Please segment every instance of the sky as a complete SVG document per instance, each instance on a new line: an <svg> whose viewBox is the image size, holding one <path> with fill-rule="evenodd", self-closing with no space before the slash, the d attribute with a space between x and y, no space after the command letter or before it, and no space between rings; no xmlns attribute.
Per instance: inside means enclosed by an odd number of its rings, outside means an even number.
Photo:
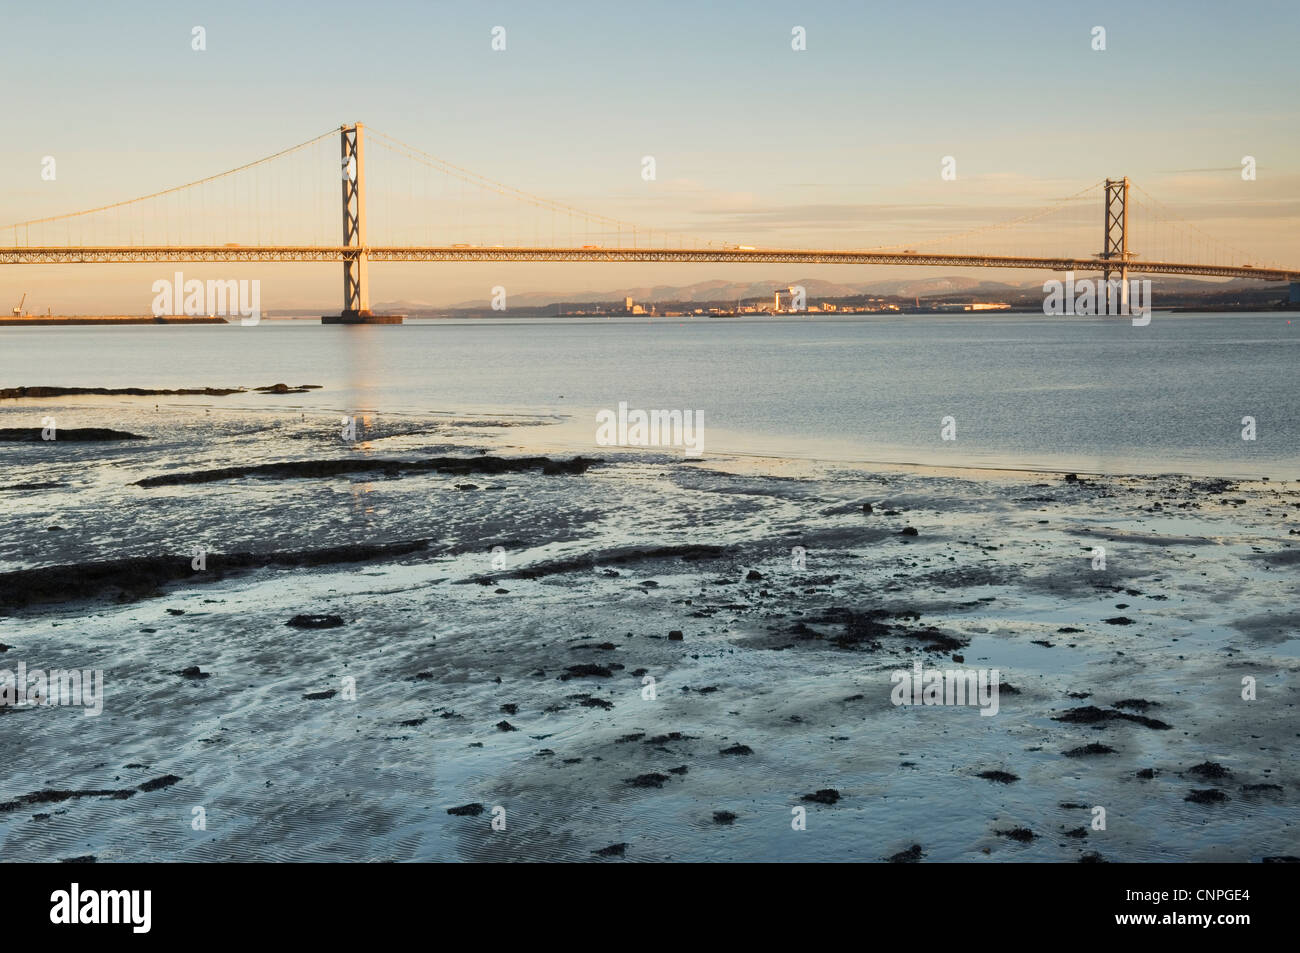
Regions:
<svg viewBox="0 0 1300 953"><path fill-rule="evenodd" d="M1052 203L1108 176L1129 176L1168 211L1262 262L1300 268L1300 3L1217 3L899 2L597 3L332 2L0 2L6 132L0 152L0 225L103 205L224 171L355 121L492 179L578 207L690 236L748 244L829 247L912 244ZM737 266L716 264L372 264L371 300L446 303L489 297L491 287L557 292L726 279L821 277L845 283L944 273L1022 282L1033 273L828 266ZM152 282L175 269L157 265L8 265L0 270L0 309L28 291L30 310L147 312ZM448 193L409 202L414 175L374 148L367 151L373 241L429 234L452 241L467 216L503 214ZM260 278L264 308L338 307L341 265L185 265L186 277ZM337 136L283 162L319 162L320 181L337 196ZM338 242L339 211L327 201L310 208L312 234ZM394 206L416 225L383 237ZM1256 159L1255 181L1240 176L1244 156ZM955 158L956 179L940 177L944 156ZM806 32L806 50L791 49L796 25ZM58 163L55 180L41 178L47 155ZM496 26L505 27L505 50L491 49ZM194 27L205 31L206 50L192 49ZM655 179L643 179L644 156L655 158ZM1100 222L1099 200L1077 219ZM1092 49L1097 26L1105 27L1105 50ZM291 172L297 186L316 173Z"/></svg>

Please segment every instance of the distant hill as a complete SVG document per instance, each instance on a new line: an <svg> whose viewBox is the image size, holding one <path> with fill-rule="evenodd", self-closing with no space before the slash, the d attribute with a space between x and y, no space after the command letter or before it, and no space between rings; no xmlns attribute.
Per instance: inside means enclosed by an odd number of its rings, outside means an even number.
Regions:
<svg viewBox="0 0 1300 953"><path fill-rule="evenodd" d="M511 307L539 307L561 302L575 303L620 301L629 296L638 302L674 301L679 302L706 302L770 297L775 290L798 284L805 287L810 298L831 298L865 294L920 296L970 291L995 293L1022 286L960 277L898 279L872 282L842 283L816 278L796 278L738 282L716 279L679 286L669 285L641 286L599 291L515 293L510 296ZM434 308L431 304L411 301L383 302L375 307L395 311ZM484 299L454 303L449 308L482 308L486 303Z"/></svg>
<svg viewBox="0 0 1300 953"><path fill-rule="evenodd" d="M1041 291L1042 279L1013 283L983 280L966 275L915 278L896 278L865 282L840 283L817 278L795 278L740 282L715 279L680 286L670 285L638 286L600 291L528 292L511 294L509 301L512 308L537 308L559 303L572 304L619 301L629 296L639 303L666 302L714 302L764 298L791 285L804 285L810 299L842 298L857 295L911 297L923 298L958 294L997 298L1030 290ZM1155 287L1167 292L1191 293L1261 287L1260 283L1250 279L1219 280L1163 276L1152 278ZM412 314L420 312L486 308L489 302L484 298L443 306L416 300L386 301L375 305L376 310ZM1130 277L1140 277L1135 271Z"/></svg>

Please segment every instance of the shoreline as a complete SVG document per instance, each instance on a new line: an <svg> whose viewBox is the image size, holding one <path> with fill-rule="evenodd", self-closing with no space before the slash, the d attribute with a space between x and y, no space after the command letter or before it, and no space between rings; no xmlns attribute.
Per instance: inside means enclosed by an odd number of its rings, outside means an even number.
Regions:
<svg viewBox="0 0 1300 953"><path fill-rule="evenodd" d="M952 318L978 320L1005 317L1069 320L1112 320L1120 324L1130 320L1130 315L1052 315L1032 306L970 311L943 309L922 309L862 311L745 312L712 314L638 315L619 313L574 312L531 314L470 310L422 314L382 315L378 317L404 317L407 325L446 323L567 321L596 323L612 320L634 323L666 324L710 320L766 322L770 321L845 320L898 320L912 318ZM156 324L161 325L211 324L239 325L239 321L217 316L82 315L22 317L0 317L0 326L59 326ZM1250 305L1207 307L1189 305L1152 308L1150 314L1165 317L1208 317L1241 314L1253 316L1287 315L1300 312L1300 305L1283 302L1273 307ZM320 313L295 313L289 314L263 314L258 323L321 323Z"/></svg>
<svg viewBox="0 0 1300 953"><path fill-rule="evenodd" d="M14 318L10 317L0 317L0 326L58 326L111 325L227 324L232 323L223 317L193 316L168 316L102 315L52 316Z"/></svg>
<svg viewBox="0 0 1300 953"><path fill-rule="evenodd" d="M127 387L81 387L42 385L0 388L0 415L28 407L54 410L77 409L96 411L112 406L147 410L140 401L122 398L161 397L197 398L193 401L160 403L170 410L279 415L294 413L314 420L329 419L331 426L339 414L371 415L392 420L438 419L449 423L469 419L514 421L513 437L524 426L533 440L510 443L510 451L523 455L570 454L637 458L719 466L723 461L738 473L747 468L739 461L752 461L750 469L767 465L828 469L871 470L944 474L982 473L1030 476L1072 473L1102 479L1181 477L1189 479L1284 483L1300 477L1300 462L1294 463L1294 478L1287 473L1287 464L1269 462L1273 472L1234 470L1209 459L1198 469L1123 467L1106 468L1078 463L993 461L945 462L857 455L842 445L820 451L795 447L745 450L726 445L706 451L702 457L683 457L678 447L601 446L583 439L586 418L577 412L552 407L476 408L470 411L440 411L390 410L379 407L330 408L299 403L258 405L202 402L201 397L252 397L256 395L302 395L326 390L319 384L280 384L260 386L149 388ZM728 443L780 442L781 436L727 432ZM892 448L900 455L916 453L908 448ZM490 445L499 450L506 448L498 441ZM799 435L788 435L786 440L800 440Z"/></svg>

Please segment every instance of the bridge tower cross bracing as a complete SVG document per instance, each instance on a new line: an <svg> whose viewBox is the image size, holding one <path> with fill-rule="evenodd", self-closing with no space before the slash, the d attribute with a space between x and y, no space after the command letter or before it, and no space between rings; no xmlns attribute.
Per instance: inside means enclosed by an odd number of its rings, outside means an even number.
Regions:
<svg viewBox="0 0 1300 953"><path fill-rule="evenodd" d="M359 249L344 259L344 301L342 313L343 318L363 316L369 312L368 289L368 269L364 248L366 239L364 143L364 127L362 123L340 126L341 142L343 246Z"/></svg>
<svg viewBox="0 0 1300 953"><path fill-rule="evenodd" d="M1118 313L1127 313L1129 302L1128 271L1129 254L1128 245L1128 208L1129 180L1127 176L1120 179L1105 179L1103 249L1100 257L1103 261L1103 286L1107 300L1111 292L1110 279L1115 270L1119 270L1120 278ZM1099 308L1105 308L1105 301L1098 301ZM1118 262L1118 269L1112 267L1111 262Z"/></svg>
<svg viewBox="0 0 1300 953"><path fill-rule="evenodd" d="M343 306L340 314L322 316L322 324L402 324L402 315L376 315L370 310L368 286L368 257L366 239L364 128L362 123L340 126L341 146L343 252L343 271L344 287Z"/></svg>

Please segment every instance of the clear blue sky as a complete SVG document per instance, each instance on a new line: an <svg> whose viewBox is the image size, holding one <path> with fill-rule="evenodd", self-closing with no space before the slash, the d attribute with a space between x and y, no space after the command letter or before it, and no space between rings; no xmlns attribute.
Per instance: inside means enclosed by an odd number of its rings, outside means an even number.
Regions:
<svg viewBox="0 0 1300 953"><path fill-rule="evenodd" d="M990 221L1074 191L1108 175L1126 175L1204 230L1276 262L1300 263L1300 3L889 2L622 3L254 2L18 3L4 0L0 15L6 127L0 224L107 203L225 170L355 119L492 178L614 216L722 238L811 245L835 229L832 245L900 242L927 229ZM700 266L375 267L372 298L448 302L486 293L485 285L575 290L761 274ZM108 297L105 306L130 308L156 267L5 267L0 284L6 296L21 287L60 310ZM337 267L299 266L259 271L269 307L335 302ZM857 282L890 275L882 269L799 269L799 273ZM1258 158L1258 181L1244 184L1237 170L1244 154ZM57 182L41 182L39 165L46 154L58 158ZM658 179L650 186L640 178L642 155L655 155ZM939 160L957 157L958 182L940 181ZM791 26L807 28L807 51L791 51ZM507 51L489 48L494 25L507 28ZM1091 29L1106 27L1107 51L1091 50ZM206 52L190 49L194 25L206 28Z"/></svg>

